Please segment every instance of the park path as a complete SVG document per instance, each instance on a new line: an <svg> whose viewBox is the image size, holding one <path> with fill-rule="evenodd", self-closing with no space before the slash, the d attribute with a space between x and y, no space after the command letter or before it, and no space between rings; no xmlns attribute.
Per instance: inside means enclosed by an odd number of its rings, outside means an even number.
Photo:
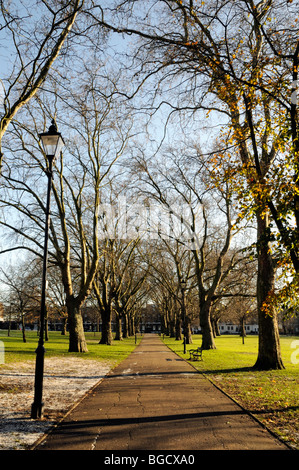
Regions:
<svg viewBox="0 0 299 470"><path fill-rule="evenodd" d="M157 335L147 334L142 340L133 353L107 375L64 419L35 450L112 450L116 451L143 450L280 450L288 449L241 408L188 363L165 346Z"/></svg>

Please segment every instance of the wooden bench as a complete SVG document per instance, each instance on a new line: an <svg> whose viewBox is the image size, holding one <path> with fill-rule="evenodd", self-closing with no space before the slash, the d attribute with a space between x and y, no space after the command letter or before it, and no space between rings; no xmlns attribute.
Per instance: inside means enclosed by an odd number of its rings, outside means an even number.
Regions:
<svg viewBox="0 0 299 470"><path fill-rule="evenodd" d="M191 349L188 351L190 355L189 360L203 360L202 355L202 350L199 346L197 349Z"/></svg>

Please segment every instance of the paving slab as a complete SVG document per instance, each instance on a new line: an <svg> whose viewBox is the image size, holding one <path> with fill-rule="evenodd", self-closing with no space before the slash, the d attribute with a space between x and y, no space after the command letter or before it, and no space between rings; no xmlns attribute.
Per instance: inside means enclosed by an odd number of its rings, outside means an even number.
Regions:
<svg viewBox="0 0 299 470"><path fill-rule="evenodd" d="M133 353L107 375L64 419L35 450L111 450L116 451L177 450L289 450L286 446L277 439L239 406L186 361L180 358L163 343L158 335L146 334Z"/></svg>

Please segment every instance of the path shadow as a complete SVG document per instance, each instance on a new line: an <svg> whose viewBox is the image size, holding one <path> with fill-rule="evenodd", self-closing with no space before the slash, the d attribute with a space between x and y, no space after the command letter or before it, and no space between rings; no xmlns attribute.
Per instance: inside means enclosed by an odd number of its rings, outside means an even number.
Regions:
<svg viewBox="0 0 299 470"><path fill-rule="evenodd" d="M67 421L63 421L59 424L61 429L70 431L85 428L95 427L97 428L105 426L118 426L134 424L157 423L181 420L186 421L190 420L221 416L231 416L246 415L246 412L242 408L234 410L216 411L190 413L153 416L132 417L120 418L109 418L85 420Z"/></svg>
<svg viewBox="0 0 299 470"><path fill-rule="evenodd" d="M114 374L113 373L104 377L106 379L122 378L129 377L143 377L172 376L178 376L195 375L199 375L200 371L193 370L187 371L178 370L176 371L165 371L161 372L161 371L139 372L133 372Z"/></svg>

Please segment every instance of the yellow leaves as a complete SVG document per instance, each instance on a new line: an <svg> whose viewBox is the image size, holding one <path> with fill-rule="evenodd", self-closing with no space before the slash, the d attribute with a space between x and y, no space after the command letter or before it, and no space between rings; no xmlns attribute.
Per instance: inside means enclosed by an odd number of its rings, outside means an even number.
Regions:
<svg viewBox="0 0 299 470"><path fill-rule="evenodd" d="M198 45L199 42L197 41L192 41L188 42L185 42L184 45L187 46L194 46Z"/></svg>
<svg viewBox="0 0 299 470"><path fill-rule="evenodd" d="M274 309L289 308L290 310L290 316L296 312L298 295L299 293L298 276L294 276L293 279L285 279L285 284L281 288L276 291L272 291L270 292L266 301L263 306L263 310L265 314L272 315ZM281 280L282 282L282 275Z"/></svg>

